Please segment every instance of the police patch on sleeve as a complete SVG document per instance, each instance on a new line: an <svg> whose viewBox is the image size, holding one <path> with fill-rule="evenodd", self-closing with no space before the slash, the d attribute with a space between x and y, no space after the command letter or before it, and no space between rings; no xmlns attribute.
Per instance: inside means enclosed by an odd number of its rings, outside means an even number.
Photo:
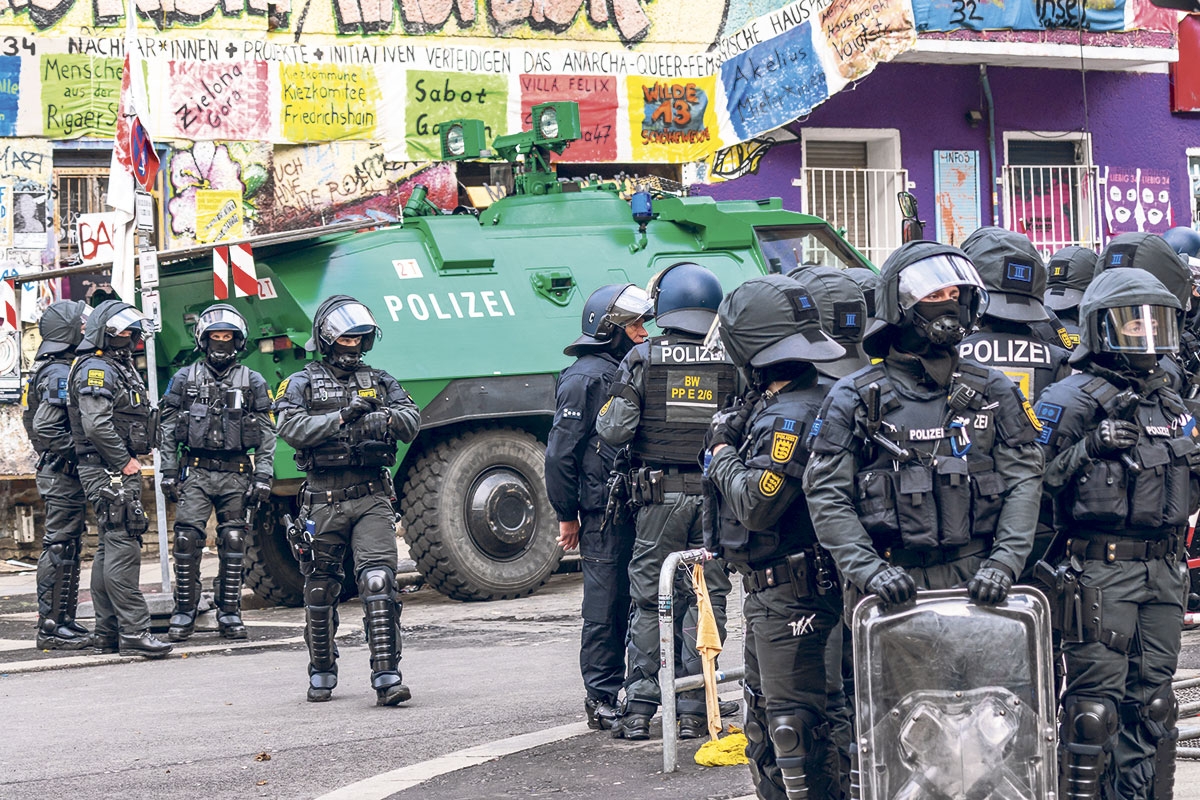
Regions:
<svg viewBox="0 0 1200 800"><path fill-rule="evenodd" d="M88 386L101 388L104 387L105 375L105 371L101 369L89 369L87 373L87 384Z"/></svg>
<svg viewBox="0 0 1200 800"><path fill-rule="evenodd" d="M277 400L283 398L284 396L290 381L290 377L284 379L279 385L273 399Z"/></svg>
<svg viewBox="0 0 1200 800"><path fill-rule="evenodd" d="M377 393L374 387L358 389L357 392L358 396L370 399L377 399Z"/></svg>
<svg viewBox="0 0 1200 800"><path fill-rule="evenodd" d="M609 397L608 399L601 408L599 414L604 415L609 411L613 398Z"/></svg>
<svg viewBox="0 0 1200 800"><path fill-rule="evenodd" d="M784 477L780 474L768 470L763 472L758 485L760 493L765 497L772 497L778 493L784 482Z"/></svg>
<svg viewBox="0 0 1200 800"><path fill-rule="evenodd" d="M582 411L578 409L564 408L562 411L562 417L565 418L581 420L582 418Z"/></svg>
<svg viewBox="0 0 1200 800"><path fill-rule="evenodd" d="M1041 422L1027 399L1022 399L1022 407L1026 416L1036 431L1040 432L1044 429Z"/></svg>
<svg viewBox="0 0 1200 800"><path fill-rule="evenodd" d="M772 461L779 464L783 464L790 461L795 450L796 445L799 440L799 436L794 433L789 433L782 431L775 431L772 438L771 455Z"/></svg>

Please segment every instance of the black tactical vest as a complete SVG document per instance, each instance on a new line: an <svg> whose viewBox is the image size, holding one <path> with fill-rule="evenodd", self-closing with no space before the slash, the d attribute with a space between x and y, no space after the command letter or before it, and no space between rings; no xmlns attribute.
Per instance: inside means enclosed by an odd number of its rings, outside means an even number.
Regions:
<svg viewBox="0 0 1200 800"><path fill-rule="evenodd" d="M78 358L72 367L69 382L77 381L82 377L90 382L89 370L102 366L107 376L105 389L112 397L112 419L115 430L133 456L148 455L154 446L153 423L154 410L140 376L125 360L111 357L105 353L98 355L89 355ZM76 451L79 456L95 454L97 450L84 434L78 405L71 401L68 405L68 416Z"/></svg>
<svg viewBox="0 0 1200 800"><path fill-rule="evenodd" d="M389 431L383 439L373 438L366 429L364 417L349 426L342 426L338 434L313 447L297 451L295 457L298 468L303 471L354 468L376 468L393 466L396 460L397 442ZM305 408L312 414L322 414L339 411L349 405L354 394L378 401L380 409L387 408L387 392L382 382L382 372L365 366L357 368L348 384L343 384L322 362L310 362L303 368L309 380L305 390Z"/></svg>
<svg viewBox="0 0 1200 800"><path fill-rule="evenodd" d="M802 480L806 459L805 443L827 387L815 387L784 393L768 400L762 400L750 420L745 440L738 449L748 467L771 471L763 476L762 481ZM804 495L799 495L773 527L762 531L748 531L722 500L718 505L717 544L723 557L733 565L752 570L761 568L818 544ZM759 489L765 494L779 490L769 483Z"/></svg>
<svg viewBox="0 0 1200 800"><path fill-rule="evenodd" d="M256 401L250 386L250 369L243 365L236 365L221 378L217 378L201 362L182 368L174 379L184 383L180 391L181 404L176 421L176 439L179 444L190 449L244 453L261 445L261 428L253 412L266 410L254 408Z"/></svg>
<svg viewBox="0 0 1200 800"><path fill-rule="evenodd" d="M649 341L649 359L645 368L643 400L639 425L631 444L631 452L644 463L655 466L672 465L698 468L697 458L713 416L722 406L727 396L736 391L736 367L729 361L706 353L699 338L672 335L652 337Z"/></svg>
<svg viewBox="0 0 1200 800"><path fill-rule="evenodd" d="M1131 469L1120 459L1094 459L1081 470L1063 497L1060 509L1078 530L1101 530L1122 535L1160 538L1187 524L1192 508L1192 482L1189 461L1196 449L1196 444L1185 428L1190 420L1180 400L1166 395L1169 390L1161 390L1141 400L1133 411L1125 415L1140 428L1139 443L1128 452L1139 469ZM1082 385L1082 391L1101 409L1094 423L1116 413L1114 399L1121 390L1105 379L1096 375ZM1047 405L1043 403L1038 406L1043 414Z"/></svg>
<svg viewBox="0 0 1200 800"><path fill-rule="evenodd" d="M1068 351L1050 345L1035 338L1004 332L979 332L965 338L958 346L960 357L1004 372L1018 386L1024 397L1032 402L1049 385L1059 378L1059 370Z"/></svg>
<svg viewBox="0 0 1200 800"><path fill-rule="evenodd" d="M996 472L992 454L996 439L995 403L988 397L988 371L978 366L962 362L947 394L938 393L925 401L900 395L882 367L877 365L856 378L854 384L867 409L867 434L873 429L908 453L902 458L868 439L866 466L855 477L855 501L860 520L880 553L894 547L917 550L962 546L973 538L988 539L994 536L1006 489L1003 478ZM871 422L872 384L878 386L880 416L877 423ZM955 398L953 409L947 396Z"/></svg>
<svg viewBox="0 0 1200 800"><path fill-rule="evenodd" d="M48 449L51 444L36 434L34 427L34 418L43 399L39 386L43 383L47 384L47 389L55 405L60 405L65 409L69 392L68 385L70 362L62 359L48 359L38 363L24 389L23 397L24 401L22 420L30 442L36 452L40 455Z"/></svg>

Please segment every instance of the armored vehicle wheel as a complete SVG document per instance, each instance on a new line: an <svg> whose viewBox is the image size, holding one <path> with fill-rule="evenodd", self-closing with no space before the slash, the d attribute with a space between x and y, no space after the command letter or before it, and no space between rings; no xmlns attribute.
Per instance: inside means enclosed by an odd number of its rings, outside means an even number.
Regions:
<svg viewBox="0 0 1200 800"><path fill-rule="evenodd" d="M257 524L247 533L245 545L246 568L244 576L245 584L259 596L277 605L297 607L303 605L303 590L304 580L286 537L282 519L285 513L296 514L295 500L291 497L274 497L259 511ZM352 554L348 552L344 569L346 577L343 581L340 602L354 598L358 592L354 574Z"/></svg>
<svg viewBox="0 0 1200 800"><path fill-rule="evenodd" d="M467 432L443 441L425 452L410 471L403 492L405 536L418 569L430 585L450 597L462 600L506 599L531 594L549 578L563 556L557 541L556 517L548 501L544 479L545 446L530 433L508 427Z"/></svg>

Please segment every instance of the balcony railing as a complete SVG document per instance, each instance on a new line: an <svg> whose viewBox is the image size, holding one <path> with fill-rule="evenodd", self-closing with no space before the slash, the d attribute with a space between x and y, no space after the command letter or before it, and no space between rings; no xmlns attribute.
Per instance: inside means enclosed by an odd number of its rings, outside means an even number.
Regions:
<svg viewBox="0 0 1200 800"><path fill-rule="evenodd" d="M845 229L845 238L876 265L882 264L888 255L901 244L901 214L895 197L908 186L908 170L873 169L807 168L803 172L802 200L805 213L820 217L835 227Z"/></svg>
<svg viewBox="0 0 1200 800"><path fill-rule="evenodd" d="M1035 166L1003 166L1002 190L1005 228L1026 234L1046 257L1067 246L1076 245L1099 250L1104 246L1104 228L1101 216L1101 194L1098 183L1098 168L1085 166Z"/></svg>

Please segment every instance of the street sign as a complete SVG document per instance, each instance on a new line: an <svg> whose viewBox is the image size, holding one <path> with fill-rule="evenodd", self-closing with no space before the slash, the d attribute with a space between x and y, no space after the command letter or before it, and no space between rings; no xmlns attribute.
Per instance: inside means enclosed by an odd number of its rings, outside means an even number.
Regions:
<svg viewBox="0 0 1200 800"><path fill-rule="evenodd" d="M130 153L134 177L139 185L147 191L153 187L160 165L159 159L148 133L137 117L133 117L130 122L129 138L130 142Z"/></svg>
<svg viewBox="0 0 1200 800"><path fill-rule="evenodd" d="M157 257L157 253L155 249L152 248L139 251L140 278L143 292L148 289L156 289L159 284L159 267Z"/></svg>
<svg viewBox="0 0 1200 800"><path fill-rule="evenodd" d="M153 330L156 333L161 331L162 327L162 314L159 294L157 290L144 289L141 293L143 315L152 320Z"/></svg>
<svg viewBox="0 0 1200 800"><path fill-rule="evenodd" d="M151 194L143 191L137 191L135 194L135 221L137 230L142 231L153 231L155 227L154 210L154 202Z"/></svg>

